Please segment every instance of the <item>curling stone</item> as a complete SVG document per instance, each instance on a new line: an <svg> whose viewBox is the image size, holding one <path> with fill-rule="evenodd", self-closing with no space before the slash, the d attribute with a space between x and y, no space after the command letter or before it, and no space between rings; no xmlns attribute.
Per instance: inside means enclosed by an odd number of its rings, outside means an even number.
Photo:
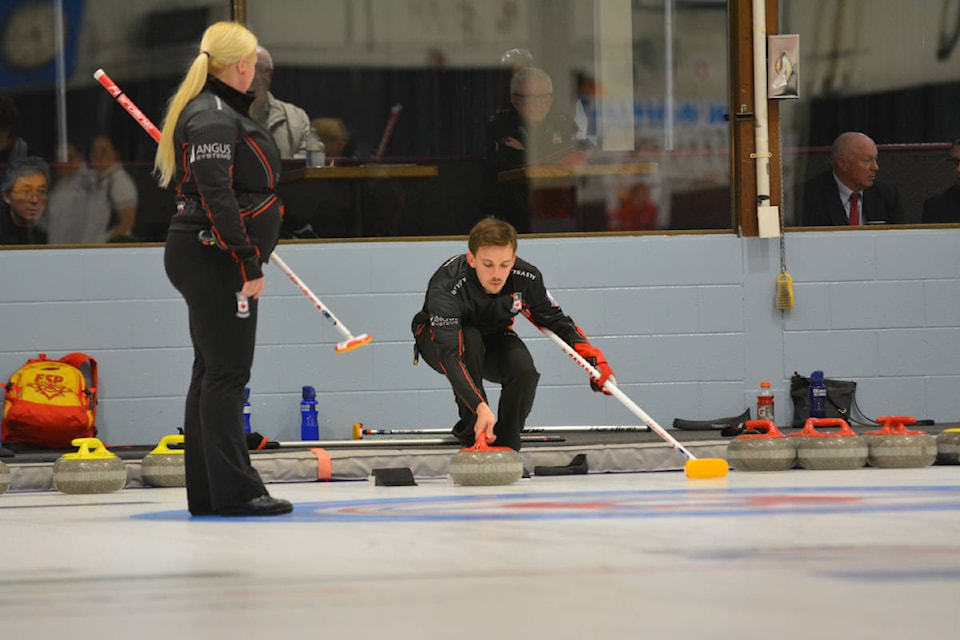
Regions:
<svg viewBox="0 0 960 640"><path fill-rule="evenodd" d="M178 434L164 436L157 446L141 461L140 470L140 476L145 484L155 487L182 487L186 485L184 456L184 449L176 449L172 450L167 446L172 443L182 444L185 436Z"/></svg>
<svg viewBox="0 0 960 640"><path fill-rule="evenodd" d="M116 456L107 450L98 438L76 438L70 444L79 447L77 452L64 454L55 462L53 472L53 484L56 489L67 494L87 494L110 493L124 488L127 480L126 465Z"/></svg>
<svg viewBox="0 0 960 640"><path fill-rule="evenodd" d="M908 431L905 425L915 424L917 419L907 416L884 416L876 419L883 427L879 430L866 432L865 436L869 449L868 461L870 465L879 468L917 468L932 465L937 456L937 445L936 438L921 431Z"/></svg>
<svg viewBox="0 0 960 640"><path fill-rule="evenodd" d="M9 489L11 482L11 476L9 468L3 461L0 461L0 494L4 493Z"/></svg>
<svg viewBox="0 0 960 640"><path fill-rule="evenodd" d="M960 429L955 428L943 430L937 437L938 454L936 460L938 464L953 465L960 464Z"/></svg>
<svg viewBox="0 0 960 640"><path fill-rule="evenodd" d="M485 434L480 434L476 439L474 446L461 449L451 460L449 471L451 477L456 484L467 486L491 486L512 484L521 478L523 473L523 462L519 453L509 447L492 447L488 445Z"/></svg>
<svg viewBox="0 0 960 640"><path fill-rule="evenodd" d="M845 420L838 418L809 418L800 433L790 436L798 439L797 448L797 458L801 467L812 470L832 470L855 469L865 466L869 452L867 442L853 431ZM839 427L839 432L833 433L817 431L816 427L832 427Z"/></svg>
<svg viewBox="0 0 960 640"><path fill-rule="evenodd" d="M745 430L758 430L762 432L758 434L743 434L733 439L728 446L727 459L731 467L739 471L779 471L793 468L797 460L797 441L787 437L780 432L771 420L750 420L745 423Z"/></svg>

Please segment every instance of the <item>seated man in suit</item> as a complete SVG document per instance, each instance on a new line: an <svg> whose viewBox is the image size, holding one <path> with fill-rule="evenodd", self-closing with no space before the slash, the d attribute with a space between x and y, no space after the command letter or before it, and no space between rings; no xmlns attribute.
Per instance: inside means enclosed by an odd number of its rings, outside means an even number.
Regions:
<svg viewBox="0 0 960 640"><path fill-rule="evenodd" d="M947 159L951 164L953 169L955 184L945 191L924 201L922 223L955 223L960 222L960 137L953 142L951 156Z"/></svg>
<svg viewBox="0 0 960 640"><path fill-rule="evenodd" d="M831 168L803 184L800 212L800 223L804 226L853 226L882 223L896 224L902 220L898 192L894 185L877 182L876 177L879 170L876 145L872 139L860 132L844 132L834 141L831 152Z"/></svg>

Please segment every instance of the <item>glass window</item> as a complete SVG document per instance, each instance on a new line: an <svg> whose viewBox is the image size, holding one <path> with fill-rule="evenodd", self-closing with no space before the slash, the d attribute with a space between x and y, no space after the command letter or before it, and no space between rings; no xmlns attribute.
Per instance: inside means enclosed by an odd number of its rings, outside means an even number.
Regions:
<svg viewBox="0 0 960 640"><path fill-rule="evenodd" d="M800 34L800 70L799 99L782 101L781 115L783 145L785 220L788 225L807 226L814 224L835 226L849 223L849 205L840 194L862 189L862 224L913 224L929 222L960 222L960 172L957 168L960 149L952 144L960 135L960 113L955 107L960 96L960 4L938 0L873 0L869 2L780 0L780 32ZM839 153L831 153L833 142L846 132L860 132L870 140L845 135L855 146L842 144ZM830 173L835 173L848 190L841 189Z"/></svg>
<svg viewBox="0 0 960 640"><path fill-rule="evenodd" d="M387 237L464 234L480 216L495 215L511 220L522 233L660 231L674 229L732 229L727 110L727 3L723 0L376 0L365 2L346 0L182 0L178 1L64 0L61 20L52 0L8 0L0 4L0 89L21 116L6 136L0 128L0 164L14 159L12 140L23 140L24 152L49 162L50 185L42 226L50 243L81 244L130 241L162 242L176 201L172 192L160 189L151 174L154 142L92 76L101 67L157 126L206 25L237 14L258 36L265 49L258 63L253 114L272 131L285 158L280 192L286 204L285 238ZM312 128L323 145L323 166L308 166L306 133ZM318 148L311 148L310 163L317 164Z"/></svg>

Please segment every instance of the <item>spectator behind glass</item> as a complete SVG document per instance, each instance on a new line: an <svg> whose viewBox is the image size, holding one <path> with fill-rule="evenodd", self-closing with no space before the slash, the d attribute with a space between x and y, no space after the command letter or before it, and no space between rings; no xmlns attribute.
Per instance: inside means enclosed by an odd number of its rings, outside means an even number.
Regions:
<svg viewBox="0 0 960 640"><path fill-rule="evenodd" d="M250 108L250 116L269 131L280 150L282 159L305 158L306 152L305 148L306 138L310 128L310 118L303 109L292 104L276 99L270 91L274 70L271 54L263 46L257 46L257 54L256 73L252 87L255 97Z"/></svg>
<svg viewBox="0 0 960 640"><path fill-rule="evenodd" d="M311 121L310 125L317 133L324 145L325 153L328 162L332 167L337 159L348 157L348 146L351 141L351 136L341 119L336 118L317 118Z"/></svg>
<svg viewBox="0 0 960 640"><path fill-rule="evenodd" d="M877 147L873 140L864 134L857 132L844 132L834 141L831 152L831 168L805 183L801 191L802 195L800 210L802 226L847 226L851 224L850 219L851 196L854 192L860 194L858 207L860 224L886 223L895 224L901 220L899 197L896 186L876 181L879 168Z"/></svg>
<svg viewBox="0 0 960 640"><path fill-rule="evenodd" d="M48 244L79 244L84 242L83 237L86 225L86 211L96 179L94 172L85 161L83 152L77 144L70 142L66 148L66 162L54 164L54 182L49 194L47 220Z"/></svg>
<svg viewBox="0 0 960 640"><path fill-rule="evenodd" d="M0 211L0 244L9 245L13 244L24 245L47 244L47 235L43 227L43 215L46 209L50 179L49 167L43 159L36 156L29 156L11 162L0 186L4 205Z"/></svg>
<svg viewBox="0 0 960 640"><path fill-rule="evenodd" d="M960 137L953 142L950 157L946 158L952 168L955 184L943 192L924 201L922 223L955 223L960 222Z"/></svg>
<svg viewBox="0 0 960 640"><path fill-rule="evenodd" d="M487 120L485 154L487 192L487 212L508 221L521 233L576 231L576 187L530 189L530 185L521 180L501 184L499 177L501 173L535 163L565 164L584 160L582 146L593 146L583 139L576 125L570 117L553 109L553 87L551 77L540 68L526 67L515 73L511 81L511 96L512 110L497 112Z"/></svg>
<svg viewBox="0 0 960 640"><path fill-rule="evenodd" d="M29 152L27 143L21 138L16 135L21 121L20 113L13 100L7 94L0 94L0 182L2 182L6 165L15 160L27 157Z"/></svg>
<svg viewBox="0 0 960 640"><path fill-rule="evenodd" d="M100 135L93 139L90 152L90 166L95 173L95 180L86 209L86 223L81 242L88 243L121 242L132 241L132 231L136 217L138 195L136 186L130 175L120 162L120 153L112 141L107 135Z"/></svg>
<svg viewBox="0 0 960 640"><path fill-rule="evenodd" d="M494 114L488 122L487 133L488 157L505 168L515 167L534 162L557 162L576 150L579 132L571 117L553 110L553 87L551 77L544 71L534 67L527 67L517 72L511 81L511 102L515 110Z"/></svg>
<svg viewBox="0 0 960 640"><path fill-rule="evenodd" d="M650 185L644 182L637 182L629 187L628 191L623 194L618 194L619 205L608 220L608 231L654 230L658 228L658 206L652 197Z"/></svg>

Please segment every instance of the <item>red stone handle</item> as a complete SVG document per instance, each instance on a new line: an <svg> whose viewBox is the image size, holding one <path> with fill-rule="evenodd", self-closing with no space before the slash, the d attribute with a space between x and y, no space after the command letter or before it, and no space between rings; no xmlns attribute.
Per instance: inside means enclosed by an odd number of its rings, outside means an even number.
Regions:
<svg viewBox="0 0 960 640"><path fill-rule="evenodd" d="M499 446L490 446L487 440L487 436L485 432L481 432L475 436L475 442L474 446L462 448L461 451L502 451L513 450L509 447Z"/></svg>
<svg viewBox="0 0 960 640"><path fill-rule="evenodd" d="M871 435L916 435L925 434L925 431L915 430L917 431L907 430L905 425L911 425L916 423L916 418L909 416L883 416L877 418L877 422L884 426L879 430L866 432Z"/></svg>
<svg viewBox="0 0 960 640"><path fill-rule="evenodd" d="M811 418L807 419L802 430L799 434L793 434L800 436L828 437L847 436L856 436L857 434L852 430L847 422L841 418ZM816 427L839 427L840 431L836 433L817 432Z"/></svg>
<svg viewBox="0 0 960 640"><path fill-rule="evenodd" d="M779 437L785 437L778 429L772 421L764 419L748 420L744 425L744 430L758 430L763 432L760 434L744 434L737 437L739 438L756 438Z"/></svg>

